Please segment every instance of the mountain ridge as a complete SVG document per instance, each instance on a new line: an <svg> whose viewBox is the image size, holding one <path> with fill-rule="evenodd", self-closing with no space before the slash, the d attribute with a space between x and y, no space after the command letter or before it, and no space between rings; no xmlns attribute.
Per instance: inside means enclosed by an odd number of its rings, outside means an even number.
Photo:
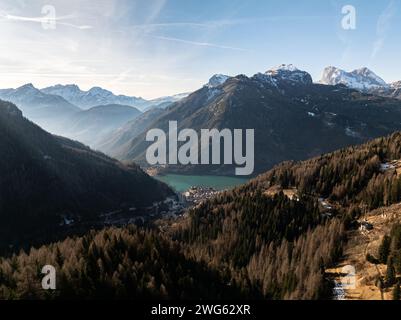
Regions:
<svg viewBox="0 0 401 320"><path fill-rule="evenodd" d="M81 90L77 85L73 84L65 85L61 85L59 84L41 89L42 92L47 93L58 95L62 97L71 103L76 105L83 109L88 109L97 105L116 104L135 106L140 106L147 101L139 97L120 95L116 95L110 91L96 86L86 91Z"/></svg>
<svg viewBox="0 0 401 320"><path fill-rule="evenodd" d="M128 105L112 104L100 105L75 113L67 118L66 119L59 130L59 134L74 140L77 140L91 147L95 145L114 130L122 126L127 122L132 120L143 113L136 108Z"/></svg>
<svg viewBox="0 0 401 320"><path fill-rule="evenodd" d="M101 153L94 151L80 143L65 138L52 135L24 117L21 111L13 103L0 101L0 151L2 155L0 159L0 214L2 222L0 229L0 249L13 245L18 246L50 238L60 231L60 221L66 216L80 222L83 228L88 221L99 221L100 214L131 207L139 208L151 205L155 201L160 201L173 193L167 186L149 177L135 164L123 164Z"/></svg>
<svg viewBox="0 0 401 320"><path fill-rule="evenodd" d="M361 143L375 137L382 136L401 129L401 104L399 100L366 94L342 85L326 85L313 83L312 78L307 72L302 71L291 65L284 65L264 73L258 73L251 77L240 75L226 79L223 84L214 87L204 86L187 97L169 107L150 122L140 135L136 131L128 142L125 137L124 144L107 150L113 156L121 160L133 160L146 167L145 154L148 144L145 140L145 132L152 128L159 128L167 132L169 121L178 121L178 129L191 128L197 131L208 128L225 129L255 129L255 165L258 172L269 169L275 164L285 160L300 160L347 146ZM232 174L228 168L216 166L167 166L164 170L189 173ZM128 132L124 132L126 138Z"/></svg>
<svg viewBox="0 0 401 320"><path fill-rule="evenodd" d="M345 71L336 67L331 66L325 68L321 79L319 83L330 85L335 85L342 84L350 88L358 90L362 92L393 98L401 99L400 80L393 83L387 83L372 71L366 67L354 70L350 72Z"/></svg>

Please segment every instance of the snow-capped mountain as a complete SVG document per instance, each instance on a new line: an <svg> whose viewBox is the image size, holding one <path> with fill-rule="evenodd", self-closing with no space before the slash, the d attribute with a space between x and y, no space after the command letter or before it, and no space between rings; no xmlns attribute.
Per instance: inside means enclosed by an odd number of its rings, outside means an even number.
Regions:
<svg viewBox="0 0 401 320"><path fill-rule="evenodd" d="M37 89L30 83L19 87L15 89L13 88L5 89L1 89L0 92L0 96L2 99L10 101L14 103L22 103L27 100L31 100L37 98L35 99L46 97L46 94L42 93L41 91Z"/></svg>
<svg viewBox="0 0 401 320"><path fill-rule="evenodd" d="M81 110L59 95L47 94L36 88L30 83L14 89L0 89L0 99L9 101L19 106L26 116L35 118L39 117L43 118L64 114L68 114L80 111Z"/></svg>
<svg viewBox="0 0 401 320"><path fill-rule="evenodd" d="M25 117L26 117L47 130L53 133L59 133L57 129L60 123L67 117L82 110L80 109L59 95L47 94L34 87L34 86L30 83L14 89L4 89L0 90L0 99L14 103L21 109Z"/></svg>
<svg viewBox="0 0 401 320"><path fill-rule="evenodd" d="M83 93L78 86L74 84L66 85L59 85L59 84L54 86L42 89L42 92L46 93L55 94L61 96L65 99L69 101L72 101L79 98Z"/></svg>
<svg viewBox="0 0 401 320"><path fill-rule="evenodd" d="M169 121L177 121L180 129L190 128L198 132L205 128L229 129L240 128L254 128L255 134L255 172L261 172L287 159L297 160L321 154L327 151L358 143L399 130L401 123L393 120L401 118L400 101L367 94L349 89L344 86L323 85L314 83L310 74L291 65L283 65L250 77L243 75L233 76L217 87L205 85L200 88L181 101L173 104L166 110L161 110L155 117L142 114L122 130L116 130L109 136L97 148L120 160L134 161L146 167L146 150L150 144L146 139L146 132L154 127L168 131ZM210 167L190 166L167 166L163 172L174 172L196 174L211 172L230 175L234 172L230 166ZM142 126L136 120L151 119ZM370 75L366 71L359 75Z"/></svg>
<svg viewBox="0 0 401 320"><path fill-rule="evenodd" d="M139 110L144 111L154 107L166 108L173 103L182 99L189 95L189 93L183 93L175 95L162 97L150 100L146 100L139 97L120 95L116 95L111 91L98 87L94 87L87 91L83 91L76 84L64 85L57 85L41 89L45 93L59 95L71 103L78 106L83 109L89 109L95 106L102 105L119 104L138 108Z"/></svg>
<svg viewBox="0 0 401 320"><path fill-rule="evenodd" d="M57 85L49 87L42 89L42 92L49 94L59 95L71 103L80 107L83 109L88 109L92 107L100 105L115 104L127 105L137 107L139 107L147 101L139 97L134 97L122 95L116 95L112 92L108 90L98 87L94 87L87 91L82 91L77 85L71 84L73 85Z"/></svg>
<svg viewBox="0 0 401 320"><path fill-rule="evenodd" d="M362 91L368 91L380 88L388 88L389 86L385 81L369 69L365 67L363 68L354 70L350 72L347 72L341 69L331 66L324 69L322 77L320 83L329 85L333 85L342 84L350 88L356 89Z"/></svg>
<svg viewBox="0 0 401 320"><path fill-rule="evenodd" d="M338 68L330 66L324 69L323 75L320 81L321 84L332 85L336 85L341 84L347 86L348 88L355 89L362 92L387 97L401 99L401 81L388 84L381 78L372 71L366 67L355 70L351 72L347 72Z"/></svg>
<svg viewBox="0 0 401 320"><path fill-rule="evenodd" d="M309 73L304 71L300 70L292 64L282 64L265 72L266 75L271 77L275 82L286 82L296 84L303 84L305 85L312 84L312 78Z"/></svg>
<svg viewBox="0 0 401 320"><path fill-rule="evenodd" d="M225 82L231 77L223 74L215 74L210 78L208 82L205 86L209 88L214 88L219 86L225 83Z"/></svg>
<svg viewBox="0 0 401 320"><path fill-rule="evenodd" d="M292 86L300 86L309 85L313 83L312 78L310 74L297 68L292 64L283 64L271 69L270 69L264 73L258 73L253 76L252 79L259 83L262 86L272 86L278 89L283 86L285 87L289 85Z"/></svg>

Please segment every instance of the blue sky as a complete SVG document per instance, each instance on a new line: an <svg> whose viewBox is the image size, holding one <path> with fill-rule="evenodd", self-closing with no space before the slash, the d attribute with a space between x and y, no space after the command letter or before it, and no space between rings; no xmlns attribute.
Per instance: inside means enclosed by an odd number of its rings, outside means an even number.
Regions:
<svg viewBox="0 0 401 320"><path fill-rule="evenodd" d="M86 89L96 85L106 87L118 93L140 96L150 98L194 90L206 82L215 73L252 75L283 63L293 63L299 68L310 72L314 80L318 81L325 66L332 65L348 70L367 66L388 82L401 80L401 0L343 0L240 0L129 0L44 1L36 0L0 0L0 87L14 87L30 82L39 87L60 83L75 83ZM353 5L356 10L356 30L345 30L341 27L342 9L346 5ZM52 5L55 10L56 29L44 29L42 9L44 5Z"/></svg>

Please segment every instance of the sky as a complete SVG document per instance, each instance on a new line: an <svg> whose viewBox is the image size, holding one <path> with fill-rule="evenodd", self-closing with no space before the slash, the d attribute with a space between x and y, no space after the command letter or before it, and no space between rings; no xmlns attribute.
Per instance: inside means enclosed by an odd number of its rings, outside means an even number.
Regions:
<svg viewBox="0 0 401 320"><path fill-rule="evenodd" d="M100 86L119 94L153 98L196 90L208 81L213 74L220 73L231 75L244 74L250 76L278 65L291 63L310 73L316 82L320 79L323 69L327 66L335 66L349 71L366 66L370 68L387 82L401 80L401 0L298 0L86 0L0 0L0 88L17 87L26 83L32 83L39 88L57 84L78 84L84 91L94 86ZM355 28L343 28L342 22L346 14L341 11L347 4L355 8Z"/></svg>

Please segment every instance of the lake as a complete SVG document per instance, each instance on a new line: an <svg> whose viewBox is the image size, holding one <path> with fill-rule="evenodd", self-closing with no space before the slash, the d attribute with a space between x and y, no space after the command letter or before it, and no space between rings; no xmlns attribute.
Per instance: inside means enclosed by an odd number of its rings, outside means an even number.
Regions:
<svg viewBox="0 0 401 320"><path fill-rule="evenodd" d="M193 186L211 187L217 190L221 190L228 189L232 188L238 185L246 183L250 179L244 178L233 177L223 176L215 176L207 175L203 176L191 175L167 174L165 175L155 176L155 178L167 184L171 187L178 192L183 192Z"/></svg>

